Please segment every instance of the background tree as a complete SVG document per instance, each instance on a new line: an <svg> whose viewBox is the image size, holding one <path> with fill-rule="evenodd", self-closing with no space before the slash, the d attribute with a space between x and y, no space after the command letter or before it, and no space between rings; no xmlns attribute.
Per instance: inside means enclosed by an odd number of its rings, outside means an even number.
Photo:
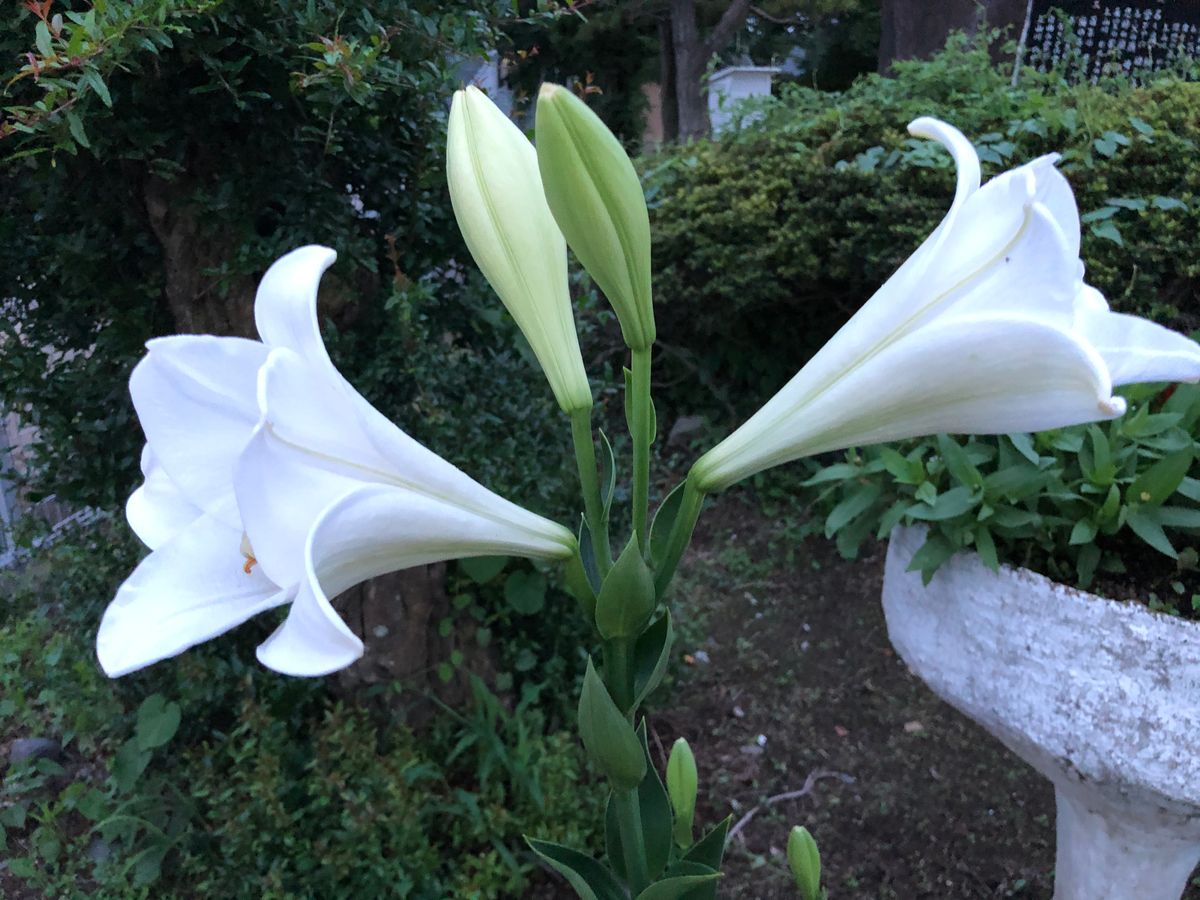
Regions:
<svg viewBox="0 0 1200 900"><path fill-rule="evenodd" d="M844 87L858 75L875 68L878 43L878 0L764 0L757 4L735 0L601 0L577 4L575 15L519 26L509 31L515 50L509 66L509 82L520 96L529 96L541 81L580 82L589 90L589 102L626 143L636 145L644 130L645 98L640 88L651 81L659 83L664 137L668 140L698 136L708 131L704 77L709 64L779 63L799 48L803 50L801 79L816 86L834 89Z"/></svg>
<svg viewBox="0 0 1200 900"><path fill-rule="evenodd" d="M877 69L882 73L889 72L893 61L929 57L941 49L952 31L960 31L972 36L982 27L1019 28L1026 15L1028 0L947 0L935 4L914 0L882 0L881 30Z"/></svg>

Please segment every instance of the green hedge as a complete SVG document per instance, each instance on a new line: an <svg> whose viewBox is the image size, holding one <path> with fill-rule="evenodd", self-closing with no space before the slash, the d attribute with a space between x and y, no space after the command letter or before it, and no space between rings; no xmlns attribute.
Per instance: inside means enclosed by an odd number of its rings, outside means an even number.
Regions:
<svg viewBox="0 0 1200 900"><path fill-rule="evenodd" d="M977 143L986 178L1051 151L1063 152L1062 169L1075 189L1085 220L1082 252L1090 281L1103 291L1115 308L1147 314L1187 329L1200 321L1194 298L1200 274L1196 235L1200 232L1200 168L1195 161L1200 132L1200 85L1167 76L1138 89L1121 82L1067 87L1054 76L1025 72L1015 90L982 50L958 42L932 61L900 64L895 78L865 77L844 93L828 94L788 85L777 99L745 108L741 124L720 139L683 146L643 160L652 212L660 337L699 355L701 365L737 394L740 406L753 406L785 379L856 310L935 226L954 193L950 156L931 142L910 139L904 126L919 115L936 115L955 124Z"/></svg>

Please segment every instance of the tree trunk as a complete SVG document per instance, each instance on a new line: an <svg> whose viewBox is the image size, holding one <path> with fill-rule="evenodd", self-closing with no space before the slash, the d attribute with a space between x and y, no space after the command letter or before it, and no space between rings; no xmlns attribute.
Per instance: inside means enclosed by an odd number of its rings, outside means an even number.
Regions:
<svg viewBox="0 0 1200 900"><path fill-rule="evenodd" d="M677 139L686 140L706 135L709 129L705 94L702 90L701 81L707 61L699 34L694 0L671 0L671 41L674 52L675 90L675 99L677 122Z"/></svg>
<svg viewBox="0 0 1200 900"><path fill-rule="evenodd" d="M664 141L674 141L678 139L679 133L678 107L676 98L677 80L671 20L669 16L658 20L657 24L660 46L660 112Z"/></svg>
<svg viewBox="0 0 1200 900"><path fill-rule="evenodd" d="M923 0L883 0L878 68L883 75L889 72L893 62L898 60L926 58L941 49L952 31L961 31L973 36L981 26L1005 28L1022 24L1026 10L1026 0L947 0L933 5Z"/></svg>
<svg viewBox="0 0 1200 900"><path fill-rule="evenodd" d="M444 563L405 570L376 578L342 594L334 603L342 617L365 644L365 654L359 662L337 674L339 689L360 703L370 687L396 685L401 691L377 693L376 698L393 715L411 726L421 726L438 710L433 698L449 705L459 705L469 697L469 675L475 675L487 682L493 681L497 670L493 654L476 640L477 625L468 617L455 614L445 589L446 567ZM456 650L462 654L462 661L450 671L451 677L445 681L439 665L448 661ZM453 619L453 626L444 638L438 628L444 619Z"/></svg>
<svg viewBox="0 0 1200 900"><path fill-rule="evenodd" d="M204 272L233 257L235 246L228 237L207 235L202 232L197 215L186 202L190 187L182 180L166 180L151 175L144 183L143 197L149 223L162 248L165 283L163 292L179 333L228 335L246 337L256 336L253 313L255 285L252 279L242 277L222 291L216 279Z"/></svg>
<svg viewBox="0 0 1200 900"><path fill-rule="evenodd" d="M706 93L701 82L709 59L726 48L744 23L751 7L751 0L733 0L726 8L706 40L701 40L697 19L695 0L670 0L670 46L673 50L677 138L682 141L706 135L710 129ZM664 134L668 131L664 112Z"/></svg>

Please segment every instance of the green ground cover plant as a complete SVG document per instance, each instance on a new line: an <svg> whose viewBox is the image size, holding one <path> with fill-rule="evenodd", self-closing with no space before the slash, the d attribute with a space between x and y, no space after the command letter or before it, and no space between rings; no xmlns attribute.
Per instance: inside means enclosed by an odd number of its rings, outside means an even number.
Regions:
<svg viewBox="0 0 1200 900"><path fill-rule="evenodd" d="M1200 581L1195 540L1200 531L1200 468L1196 464L1197 430L1200 419L1200 386L1141 385L1120 390L1130 403L1126 415L1113 421L1032 434L959 438L946 436L850 451L843 460L819 468L803 484L814 496L813 529L834 540L845 557L854 558L867 538L884 539L896 525L925 525L929 534L910 566L927 580L958 551L973 550L993 569L1001 562L1028 567L1058 580L1122 599L1135 599L1177 616L1200 617Z"/></svg>

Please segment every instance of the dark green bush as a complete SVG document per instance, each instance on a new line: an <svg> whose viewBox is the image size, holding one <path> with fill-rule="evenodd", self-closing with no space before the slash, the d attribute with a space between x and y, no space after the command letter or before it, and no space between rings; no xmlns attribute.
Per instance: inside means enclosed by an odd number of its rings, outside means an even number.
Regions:
<svg viewBox="0 0 1200 900"><path fill-rule="evenodd" d="M951 203L954 178L950 156L930 142L909 138L904 126L919 115L934 115L955 124L977 143L987 177L1047 153L1063 152L1062 169L1072 184L1085 217L1082 254L1090 279L1116 308L1170 320L1178 327L1194 328L1200 315L1194 299L1200 276L1194 236L1200 231L1200 168L1195 162L1200 133L1200 85L1165 76L1139 89L1120 82L1069 87L1054 76L1025 72L1017 89L1009 87L1009 73L993 66L985 51L958 42L932 61L899 64L895 78L865 77L844 93L828 94L788 85L780 97L749 108L739 127L719 140L703 141L643 160L652 210L659 332L666 342L698 353L704 371L717 374L737 394L744 413L782 383L871 295L930 231Z"/></svg>

